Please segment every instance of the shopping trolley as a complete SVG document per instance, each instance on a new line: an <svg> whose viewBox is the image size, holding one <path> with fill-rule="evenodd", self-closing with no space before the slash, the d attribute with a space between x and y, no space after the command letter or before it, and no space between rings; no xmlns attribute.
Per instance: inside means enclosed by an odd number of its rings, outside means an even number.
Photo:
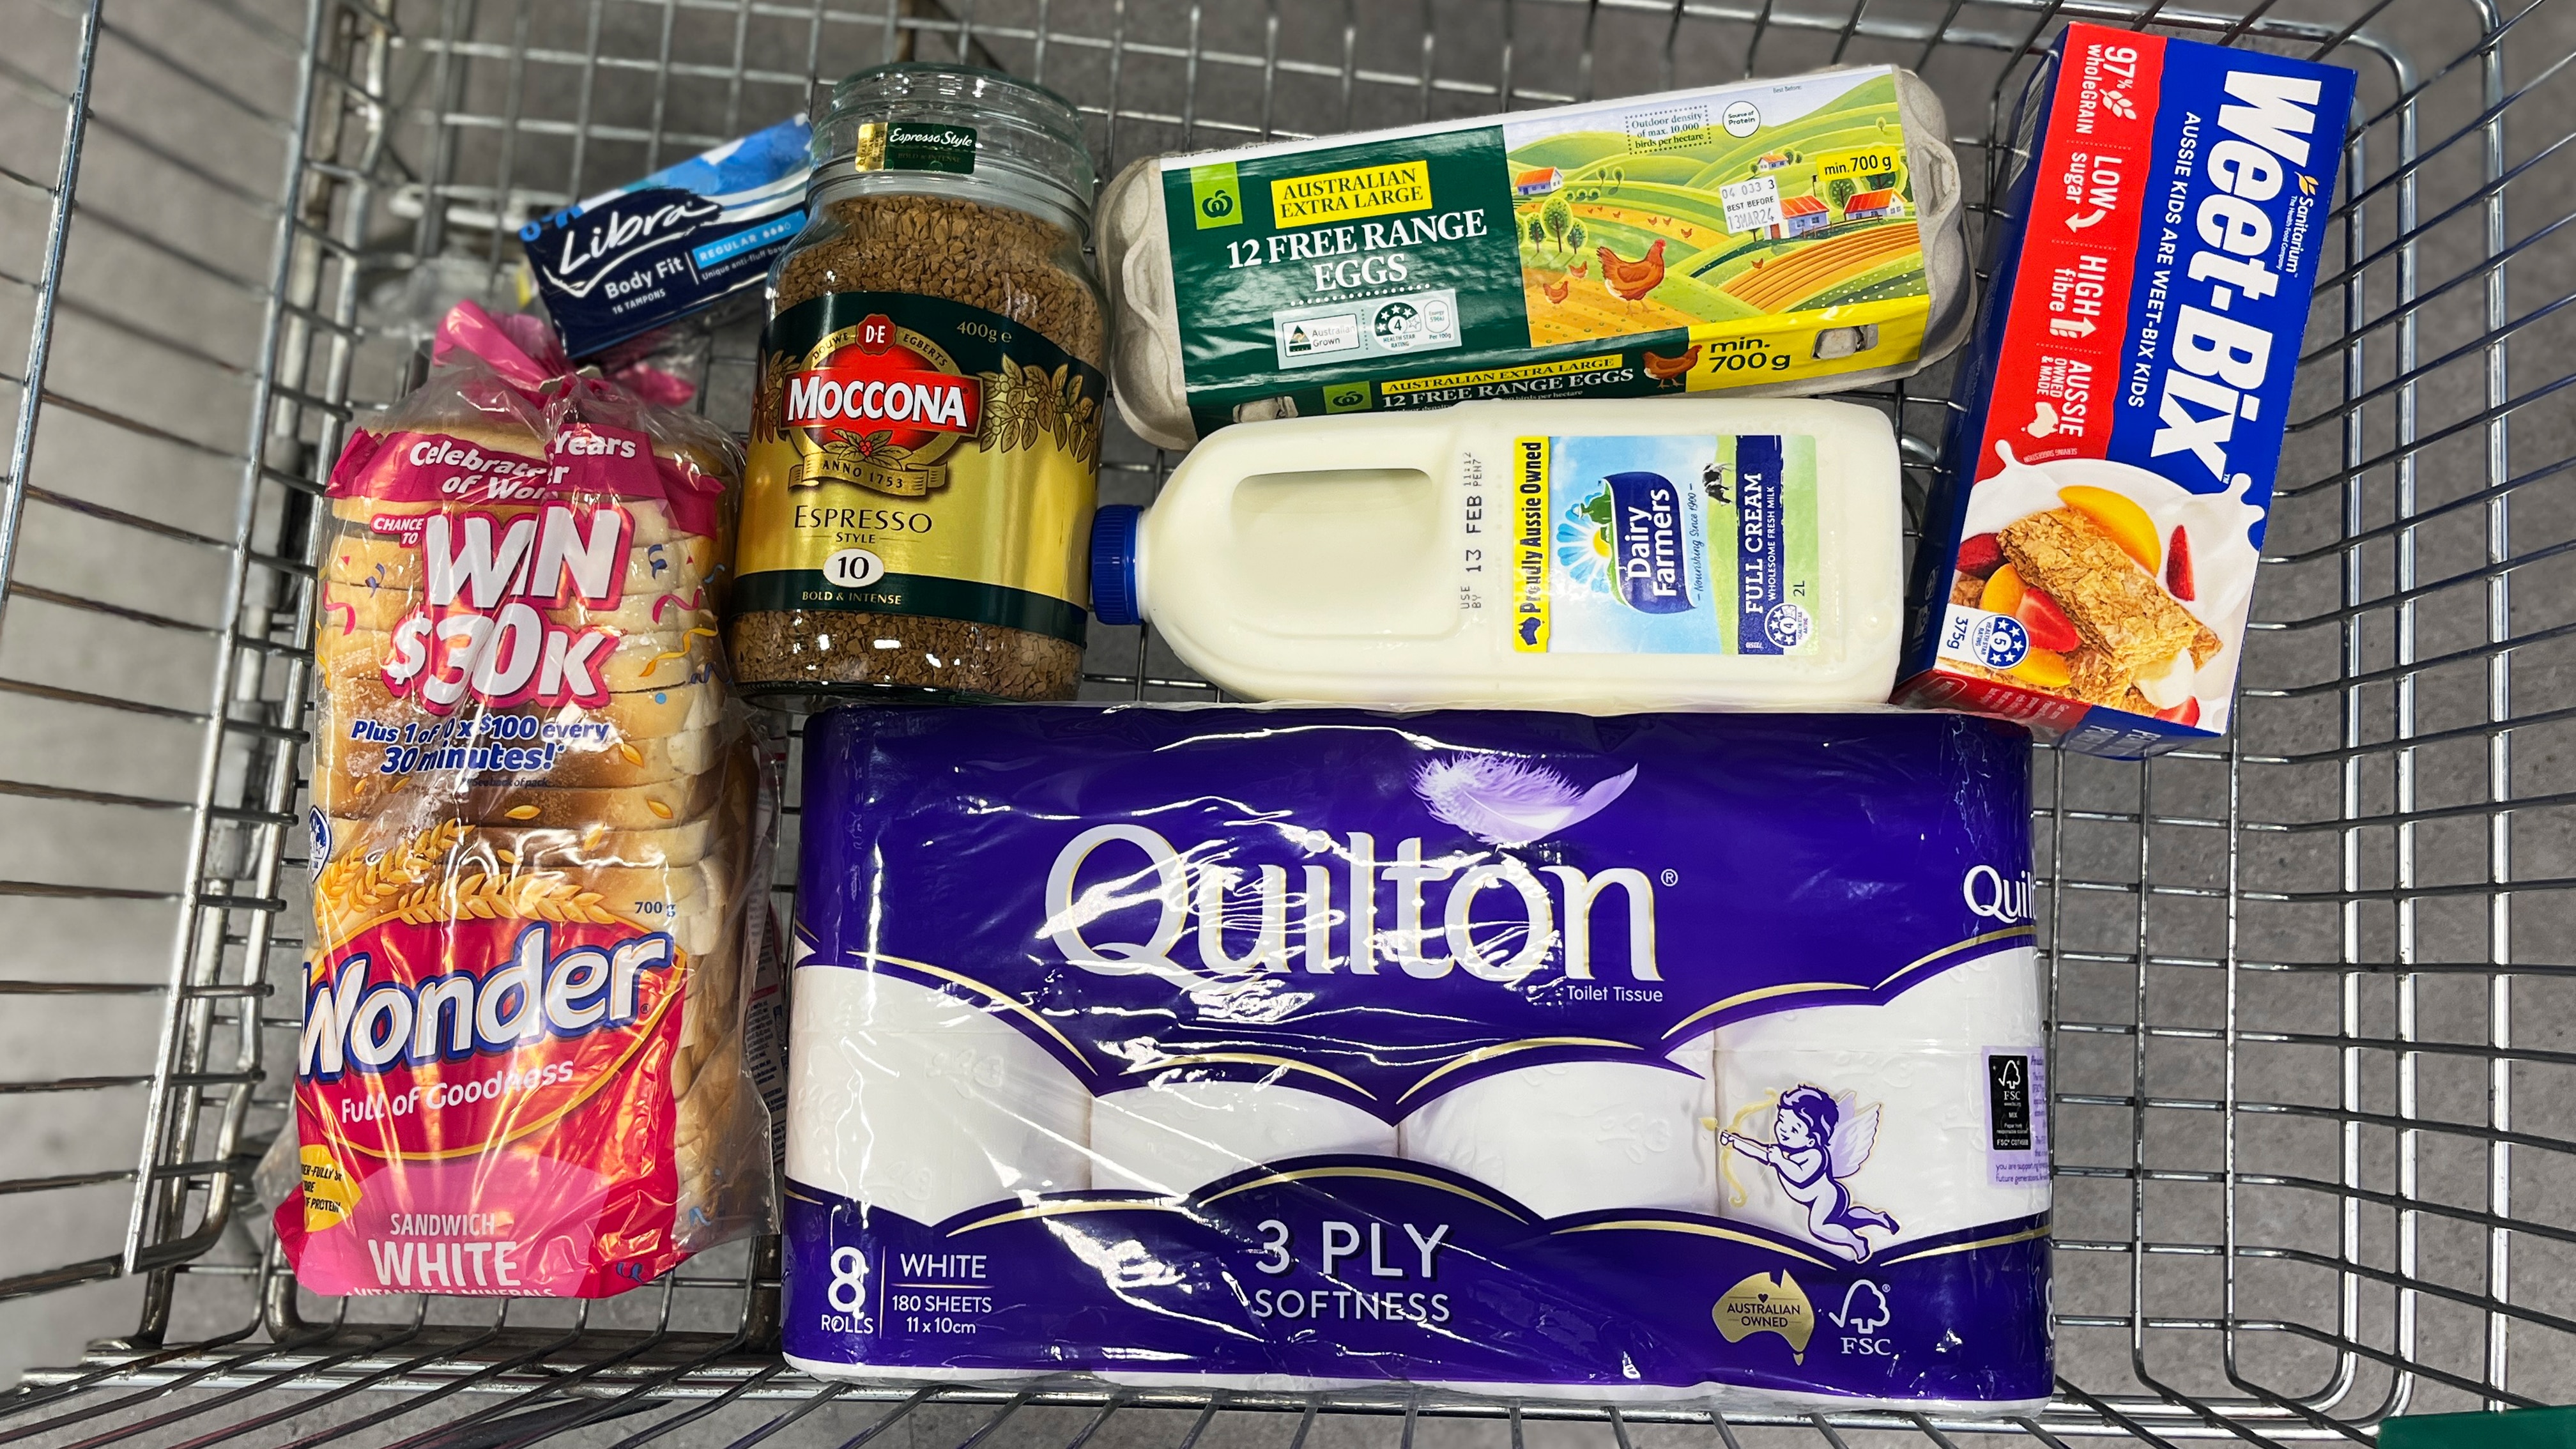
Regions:
<svg viewBox="0 0 2576 1449"><path fill-rule="evenodd" d="M2576 698L2576 408L2575 6L2482 0L271 0L0 0L0 327L31 339L0 377L13 426L0 484L0 1308L0 1340L46 1355L0 1411L0 1441L465 1445L682 1442L1154 1443L1523 1434L1693 1435L1692 1443L1998 1435L2367 1440L2389 1416L2576 1398ZM1724 1419L1694 1410L1148 1391L882 1390L814 1383L774 1357L775 1247L739 1244L601 1304L305 1295L269 1243L258 1163L287 1115L305 901L299 803L315 491L354 414L416 380L423 323L455 296L507 297L522 220L803 108L817 81L891 58L962 59L1039 79L1080 105L1103 169L1148 152L1477 114L1850 62L1914 66L1944 95L1973 206L1996 187L2009 108L2054 29L2079 17L2336 60L2362 75L2246 658L2240 728L2215 746L2135 765L2039 751L2036 881L2055 1036L2057 1402L2006 1424L1883 1414ZM1211 694L1139 630L1094 642L1087 696L1182 700ZM1948 405L1944 369L1865 395L1898 420L1917 500ZM754 332L717 326L703 396L722 422L745 423ZM1142 503L1170 461L1126 437L1110 447L1105 495Z"/></svg>

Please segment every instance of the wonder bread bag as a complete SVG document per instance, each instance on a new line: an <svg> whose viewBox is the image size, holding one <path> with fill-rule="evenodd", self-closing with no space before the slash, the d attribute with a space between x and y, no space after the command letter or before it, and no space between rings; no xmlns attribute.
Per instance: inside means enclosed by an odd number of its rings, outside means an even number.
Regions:
<svg viewBox="0 0 2576 1449"><path fill-rule="evenodd" d="M296 1071L301 1190L275 1220L302 1284L321 1293L435 1292L601 1297L648 1281L700 1249L765 1227L774 1208L768 1113L754 1075L775 1075L767 1041L746 1041L746 984L767 939L766 881L779 751L732 692L715 636L742 462L731 438L699 417L651 405L617 383L573 375L542 323L462 304L442 322L428 382L353 437L328 483L315 642L319 696L311 807L314 915Z"/></svg>

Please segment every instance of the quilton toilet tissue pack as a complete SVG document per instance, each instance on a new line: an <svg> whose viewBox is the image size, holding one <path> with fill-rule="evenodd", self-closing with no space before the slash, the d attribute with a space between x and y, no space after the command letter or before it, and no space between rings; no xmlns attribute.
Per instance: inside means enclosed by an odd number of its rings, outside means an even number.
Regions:
<svg viewBox="0 0 2576 1449"><path fill-rule="evenodd" d="M2027 736L2014 725L1937 715L1586 717L1535 714L1065 708L835 712L808 732L789 1117L785 1353L812 1373L884 1379L1060 1374L1259 1389L1424 1385L1506 1394L2013 1412L2045 1401L2051 1384L2044 1050L2030 949Z"/></svg>

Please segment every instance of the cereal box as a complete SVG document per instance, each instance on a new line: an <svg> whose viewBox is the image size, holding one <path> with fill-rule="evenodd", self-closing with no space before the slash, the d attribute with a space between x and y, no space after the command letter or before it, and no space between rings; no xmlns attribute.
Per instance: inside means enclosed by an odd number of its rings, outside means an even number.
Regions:
<svg viewBox="0 0 2576 1449"><path fill-rule="evenodd" d="M2355 78L2348 69L2077 23L2062 34L2023 103L2016 154L2023 163L1997 213L1986 311L1954 389L1955 407L1916 562L1898 702L2020 718L2087 752L2135 758L2222 735L2229 725L2242 639Z"/></svg>

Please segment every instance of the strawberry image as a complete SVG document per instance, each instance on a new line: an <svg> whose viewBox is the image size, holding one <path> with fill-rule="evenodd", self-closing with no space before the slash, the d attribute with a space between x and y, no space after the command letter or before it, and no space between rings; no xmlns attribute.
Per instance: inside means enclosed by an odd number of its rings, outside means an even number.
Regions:
<svg viewBox="0 0 2576 1449"><path fill-rule="evenodd" d="M2167 553L2165 581L2168 592L2177 600L2187 602L2195 600L2195 584L2186 528L2178 523L2173 530Z"/></svg>
<svg viewBox="0 0 2576 1449"><path fill-rule="evenodd" d="M2081 647L2082 639L2068 617L2054 599L2039 589L2026 587L2013 615L2025 626L2034 647L2061 653L2070 652Z"/></svg>
<svg viewBox="0 0 2576 1449"><path fill-rule="evenodd" d="M2200 706L2197 697L2192 697L2171 708L2155 712L2155 718L2189 727L2198 725L2200 715Z"/></svg>
<svg viewBox="0 0 2576 1449"><path fill-rule="evenodd" d="M1991 531L1964 538L1959 546L1957 557L1957 567L1960 573L1977 577L1990 575L2000 562L2002 557L1998 536Z"/></svg>

